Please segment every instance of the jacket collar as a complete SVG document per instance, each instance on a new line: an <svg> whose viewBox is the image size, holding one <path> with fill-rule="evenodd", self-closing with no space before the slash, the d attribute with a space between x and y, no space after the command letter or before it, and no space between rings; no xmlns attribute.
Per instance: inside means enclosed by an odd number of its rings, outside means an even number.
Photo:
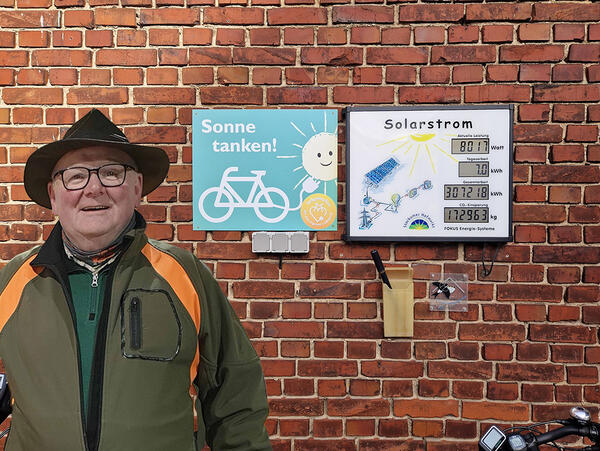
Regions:
<svg viewBox="0 0 600 451"><path fill-rule="evenodd" d="M57 222L46 241L41 247L36 257L31 262L31 266L38 266L55 267L61 274L66 274L66 267L67 257L64 251L64 247L62 237L62 227L59 221ZM125 239L133 239L133 241L138 241L140 235L143 235L146 227L146 222L141 214L136 209L135 213L135 225L130 238L126 235Z"/></svg>

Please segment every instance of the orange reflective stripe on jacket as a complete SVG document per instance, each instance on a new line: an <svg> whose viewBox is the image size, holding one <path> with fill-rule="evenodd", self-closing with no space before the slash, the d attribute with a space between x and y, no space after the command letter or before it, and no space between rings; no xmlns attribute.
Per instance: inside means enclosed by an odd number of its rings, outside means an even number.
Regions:
<svg viewBox="0 0 600 451"><path fill-rule="evenodd" d="M18 271L13 276L0 296L0 332L2 331L5 325L16 309L20 299L21 294L25 286L38 275L38 271L31 267L30 263L37 255L33 255L21 265Z"/></svg>
<svg viewBox="0 0 600 451"><path fill-rule="evenodd" d="M151 264L155 271L163 277L171 287L188 312L194 323L198 335L200 328L200 322L201 316L199 299L195 288L182 265L174 258L170 255L157 249L149 244L147 244L143 247L142 252ZM199 350L198 343L196 340L196 353L190 368L190 385L192 384L196 376L199 359Z"/></svg>

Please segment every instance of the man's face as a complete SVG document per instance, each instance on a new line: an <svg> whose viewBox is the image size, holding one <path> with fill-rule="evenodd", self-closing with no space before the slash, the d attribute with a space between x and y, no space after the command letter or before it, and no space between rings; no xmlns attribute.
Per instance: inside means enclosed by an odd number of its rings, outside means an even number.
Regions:
<svg viewBox="0 0 600 451"><path fill-rule="evenodd" d="M117 237L129 222L136 207L140 204L142 188L142 175L128 168L123 185L112 187L106 187L101 184L96 172L91 173L88 184L82 189L72 191L66 190L59 174L48 183L48 190L53 213L58 216L64 231L71 241L80 249L90 251L103 249ZM53 176L58 171L77 166L89 168L97 168L108 163L122 163L136 167L133 161L126 153L114 148L101 146L96 146L78 149L65 154L56 164L52 172Z"/></svg>

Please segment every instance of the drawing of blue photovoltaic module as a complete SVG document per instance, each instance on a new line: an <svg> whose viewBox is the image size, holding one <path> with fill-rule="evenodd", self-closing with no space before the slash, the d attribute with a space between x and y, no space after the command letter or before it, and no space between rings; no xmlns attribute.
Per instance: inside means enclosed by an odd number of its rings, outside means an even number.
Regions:
<svg viewBox="0 0 600 451"><path fill-rule="evenodd" d="M392 157L382 163L375 168L365 174L366 183L370 186L377 186L386 178L393 172L400 167L400 165L395 158Z"/></svg>

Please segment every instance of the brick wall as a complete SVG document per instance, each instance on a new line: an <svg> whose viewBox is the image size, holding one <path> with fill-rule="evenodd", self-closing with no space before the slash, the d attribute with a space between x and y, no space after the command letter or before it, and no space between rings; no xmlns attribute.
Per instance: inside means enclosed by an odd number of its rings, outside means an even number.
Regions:
<svg viewBox="0 0 600 451"><path fill-rule="evenodd" d="M133 141L163 145L173 163L166 183L149 196L141 210L149 221L149 235L187 247L211 266L262 357L271 404L268 426L276 450L342 449L475 450L480 430L492 421L521 423L565 414L569 405L585 404L598 414L600 345L598 341L600 261L600 208L598 123L600 119L600 3L588 1L461 1L277 0L99 0L0 0L0 265L42 239L52 226L52 213L29 202L22 186L24 161L37 145L53 140L92 105L106 111ZM386 263L403 263L415 266L415 334L413 340L382 338L381 287L368 253L374 246L344 244L344 156L340 157L341 190L338 233L313 233L309 256L285 257L280 270L276 259L254 256L247 232L193 232L191 196L191 112L194 107L343 107L353 105L515 103L514 190L514 242L501 247L491 277L481 278L481 244L381 244L376 246ZM467 313L431 313L424 301L426 273L433 271L465 272L470 277L469 306Z"/></svg>

